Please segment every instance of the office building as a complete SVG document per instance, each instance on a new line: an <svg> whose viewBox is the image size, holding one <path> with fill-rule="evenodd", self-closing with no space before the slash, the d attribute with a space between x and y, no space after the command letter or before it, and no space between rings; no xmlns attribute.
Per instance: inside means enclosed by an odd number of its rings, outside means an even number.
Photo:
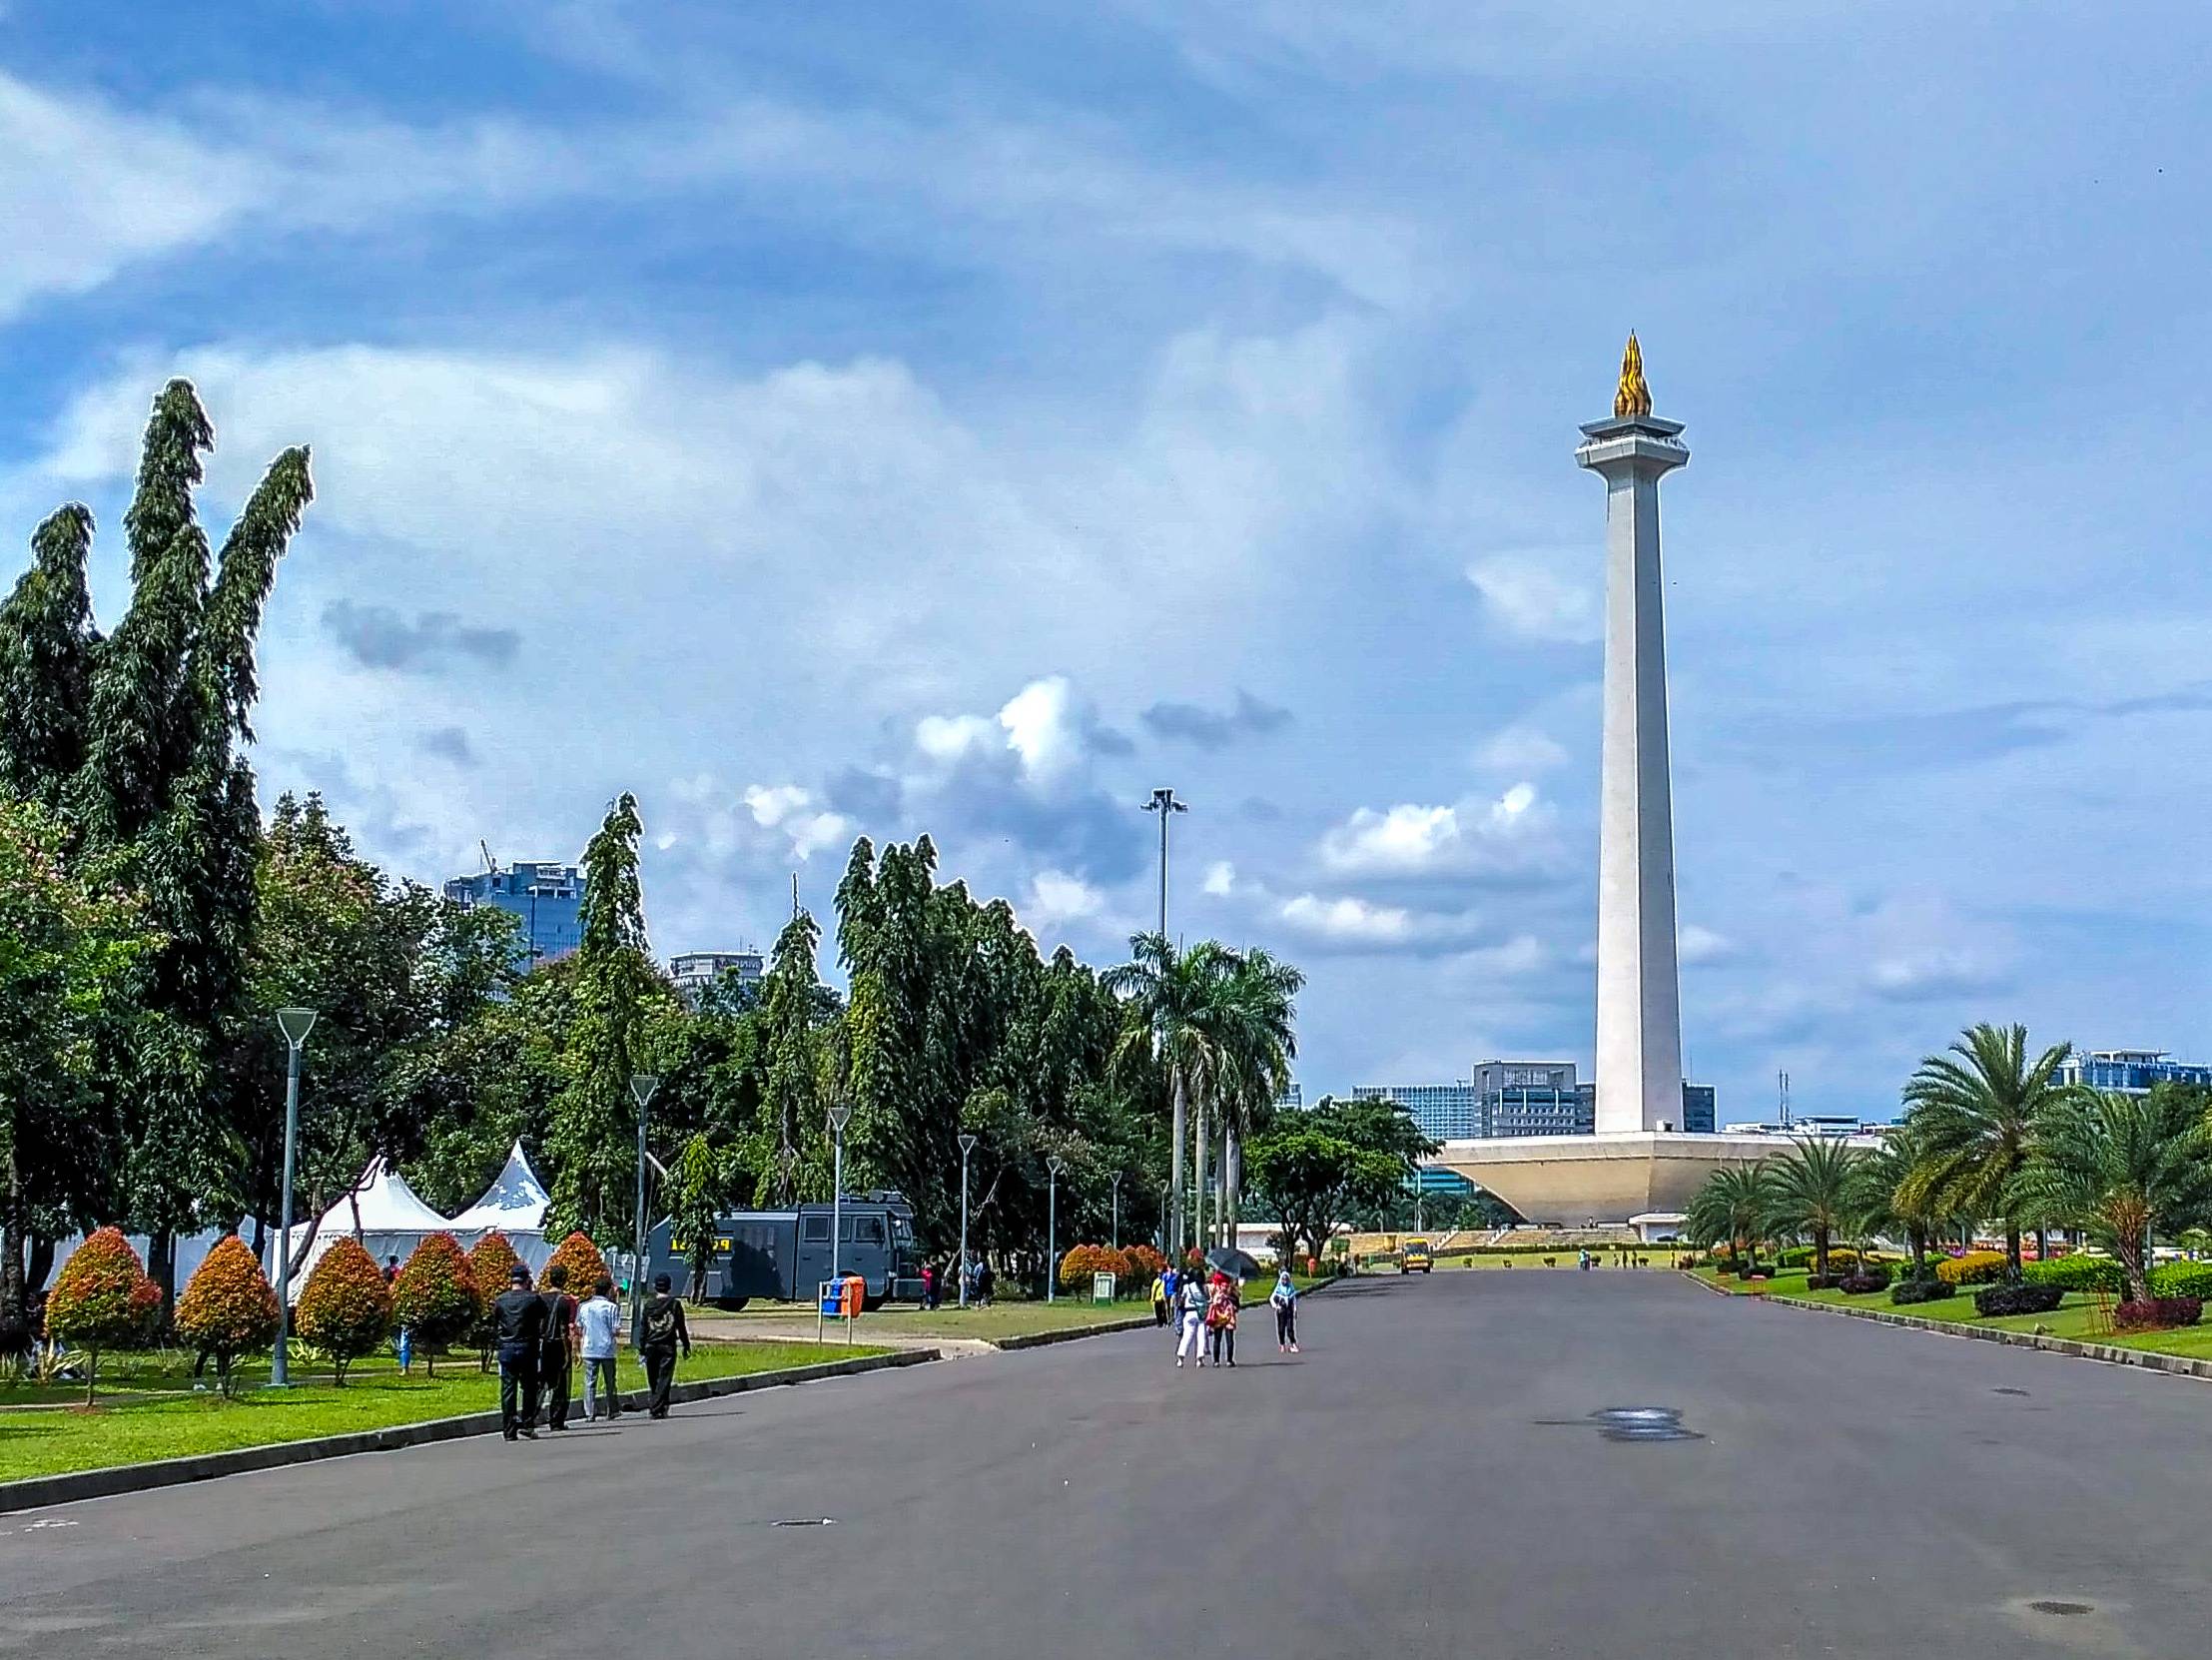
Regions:
<svg viewBox="0 0 2212 1660"><path fill-rule="evenodd" d="M757 984L764 976L764 958L758 951L705 951L680 954L670 958L669 971L676 990L689 1001L695 1003L699 994L709 987L725 982L747 985Z"/></svg>
<svg viewBox="0 0 2212 1660"><path fill-rule="evenodd" d="M1277 1109L1302 1109L1302 1087L1297 1081L1289 1081L1273 1103Z"/></svg>
<svg viewBox="0 0 2212 1660"><path fill-rule="evenodd" d="M586 885L583 875L576 867L547 862L518 862L502 870L496 868L445 882L443 892L447 899L464 906L489 905L513 914L523 922L523 939L518 948L518 964L526 971L541 962L556 960L575 951L580 944L580 916Z"/></svg>
<svg viewBox="0 0 2212 1660"><path fill-rule="evenodd" d="M2175 1083L2212 1087L2212 1065L2178 1062L2165 1052L2137 1050L2074 1052L2058 1071L2058 1083L2129 1094L2145 1094L2157 1083Z"/></svg>
<svg viewBox="0 0 2212 1660"><path fill-rule="evenodd" d="M1491 1060L1477 1065L1474 1080L1481 1106L1484 1137L1509 1138L1589 1134L1594 1130L1595 1100L1591 1085L1578 1083L1573 1063L1504 1061Z"/></svg>
<svg viewBox="0 0 2212 1660"><path fill-rule="evenodd" d="M1355 1101L1381 1101L1390 1103L1407 1112L1428 1139L1439 1142L1480 1137L1487 1133L1481 1127L1480 1105L1472 1084L1465 1082L1447 1084L1354 1087L1350 1096Z"/></svg>
<svg viewBox="0 0 2212 1660"><path fill-rule="evenodd" d="M1716 1092L1714 1086L1702 1086L1685 1082L1683 1086L1683 1118L1679 1127L1684 1133L1701 1134L1713 1134L1716 1128Z"/></svg>

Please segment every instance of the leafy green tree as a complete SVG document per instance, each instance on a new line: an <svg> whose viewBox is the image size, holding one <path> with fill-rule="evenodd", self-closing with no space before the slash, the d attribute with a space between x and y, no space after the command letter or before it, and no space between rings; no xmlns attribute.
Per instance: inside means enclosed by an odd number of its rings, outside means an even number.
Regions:
<svg viewBox="0 0 2212 1660"><path fill-rule="evenodd" d="M1862 1156L1854 1168L1853 1232L1862 1240L1878 1233L1902 1230L1911 1252L1914 1277L1925 1276L1927 1248L1942 1219L1929 1205L1924 1191L1909 1181L1924 1159L1924 1148L1909 1123L1891 1127L1876 1150Z"/></svg>
<svg viewBox="0 0 2212 1660"><path fill-rule="evenodd" d="M743 1161L756 1175L755 1204L778 1207L795 1204L803 1197L828 1194L829 1164L824 1126L826 1104L821 1064L822 1048L817 1012L815 956L820 934L811 914L801 910L781 932L773 950L757 1026L755 1051L761 1077L757 1118L743 1138Z"/></svg>
<svg viewBox="0 0 2212 1660"><path fill-rule="evenodd" d="M2079 1225L2108 1246L2126 1276L2128 1300L2148 1300L2150 1244L2154 1229L2199 1226L2212 1216L2212 1127L2188 1092L2155 1089L2144 1097L2084 1090L2069 1092L2038 1112L2033 1139L2008 1201Z"/></svg>
<svg viewBox="0 0 2212 1660"><path fill-rule="evenodd" d="M688 1295L695 1300L702 1294L706 1267L712 1252L715 1227L726 1198L726 1176L723 1162L703 1132L695 1132L685 1143L669 1171L667 1194L673 1241L681 1242L689 1272Z"/></svg>
<svg viewBox="0 0 2212 1660"><path fill-rule="evenodd" d="M624 793L614 804L584 853L585 893L574 969L575 1011L563 1062L567 1081L554 1103L546 1150L554 1166L553 1211L560 1224L611 1244L629 1238L634 1201L636 1109L628 1080L650 1060L645 1041L648 1005L673 997L649 959L636 849L642 828L634 796Z"/></svg>
<svg viewBox="0 0 2212 1660"><path fill-rule="evenodd" d="M1998 1027L1985 1023L1969 1028L1944 1056L1925 1057L1905 1087L1906 1118L1923 1147L1923 1159L1906 1184L1909 1203L1971 1218L2002 1217L2006 1233L2006 1254L2014 1279L2021 1269L2021 1228L2013 1184L2025 1164L2039 1117L2057 1104L2064 1093L2055 1077L2072 1050L2067 1043L2055 1044L2030 1060L2025 1026Z"/></svg>
<svg viewBox="0 0 2212 1660"><path fill-rule="evenodd" d="M1303 986L1303 973L1257 948L1236 955L1225 987L1224 1054L1216 1074L1219 1110L1225 1130L1223 1243L1233 1244L1240 1211L1240 1183L1244 1143L1254 1134L1264 1130L1290 1079L1290 1062L1296 1057L1294 997Z"/></svg>
<svg viewBox="0 0 2212 1660"><path fill-rule="evenodd" d="M1322 1127L1315 1113L1286 1112L1249 1150L1251 1173L1263 1201L1270 1207L1288 1242L1306 1241L1306 1254L1321 1256L1336 1228L1361 1207L1382 1202L1403 1183L1403 1161L1388 1151L1361 1147Z"/></svg>
<svg viewBox="0 0 2212 1660"><path fill-rule="evenodd" d="M1202 1217L1185 1224L1185 1148L1195 1145L1195 1190L1202 1196L1205 1177L1206 1143L1204 1103L1216 1077L1226 1064L1229 985L1235 969L1234 955L1212 941L1182 952L1163 936L1152 932L1131 937L1131 962L1108 970L1103 978L1106 989L1123 1000L1130 1014L1113 1056L1120 1077L1154 1067L1164 1074L1171 1107L1169 1236L1175 1249L1202 1232Z"/></svg>
<svg viewBox="0 0 2212 1660"><path fill-rule="evenodd" d="M0 797L29 800L57 809L84 759L91 664L98 644L86 576L94 522L89 510L73 502L40 523L32 538L33 561L0 610Z"/></svg>
<svg viewBox="0 0 2212 1660"><path fill-rule="evenodd" d="M1825 1278L1829 1273L1829 1253L1832 1241L1839 1233L1848 1232L1862 1196L1856 1168L1862 1156L1842 1139L1811 1137L1796 1139L1791 1150L1767 1164L1769 1216L1772 1226L1783 1232L1811 1237L1815 1253L1815 1274Z"/></svg>

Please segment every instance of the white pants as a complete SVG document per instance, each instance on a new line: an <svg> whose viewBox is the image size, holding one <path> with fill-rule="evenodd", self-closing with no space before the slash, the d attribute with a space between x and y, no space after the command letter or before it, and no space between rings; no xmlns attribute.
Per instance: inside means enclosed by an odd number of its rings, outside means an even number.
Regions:
<svg viewBox="0 0 2212 1660"><path fill-rule="evenodd" d="M1202 1357L1203 1323L1202 1315L1194 1311L1187 1311L1181 1314L1181 1333L1176 1352L1178 1357Z"/></svg>

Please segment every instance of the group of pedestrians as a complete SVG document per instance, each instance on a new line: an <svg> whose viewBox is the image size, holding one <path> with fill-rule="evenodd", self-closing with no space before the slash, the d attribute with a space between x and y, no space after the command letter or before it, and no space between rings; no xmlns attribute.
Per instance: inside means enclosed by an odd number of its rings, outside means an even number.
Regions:
<svg viewBox="0 0 2212 1660"><path fill-rule="evenodd" d="M1181 1272L1170 1266L1154 1279L1151 1295L1156 1326L1174 1325L1175 1363L1179 1370L1189 1358L1198 1366L1235 1367L1235 1335L1241 1308L1240 1282L1217 1268L1207 1275ZM1296 1322L1297 1290L1287 1269L1281 1269L1268 1301L1275 1317L1278 1353L1299 1353Z"/></svg>
<svg viewBox="0 0 2212 1660"><path fill-rule="evenodd" d="M547 1289L533 1290L528 1269L519 1263L511 1271L509 1288L492 1301L490 1315L493 1342L499 1362L501 1431L505 1440L534 1439L541 1415L551 1431L565 1431L569 1414L571 1367L579 1358L583 1366L583 1415L586 1422L622 1416L617 1374L621 1312L610 1276L601 1273L581 1304L567 1291L567 1267L557 1262L546 1270ZM681 1300L672 1293L669 1275L661 1273L641 1313L640 1350L648 1380L648 1416L666 1418L677 1353L691 1354L691 1342Z"/></svg>

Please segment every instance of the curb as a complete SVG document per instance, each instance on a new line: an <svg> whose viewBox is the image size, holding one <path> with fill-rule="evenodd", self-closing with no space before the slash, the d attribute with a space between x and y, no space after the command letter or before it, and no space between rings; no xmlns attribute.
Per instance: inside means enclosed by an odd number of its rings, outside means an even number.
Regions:
<svg viewBox="0 0 2212 1660"><path fill-rule="evenodd" d="M491 1410L344 1434L0 1482L0 1514L359 1454L390 1450L499 1431L499 1412ZM670 1390L671 1403L684 1403L934 1361L941 1356L934 1348L908 1350L678 1384ZM635 1389L621 1396L624 1410L642 1410L647 1395Z"/></svg>
<svg viewBox="0 0 2212 1660"><path fill-rule="evenodd" d="M1148 1312L1088 1325L1014 1335L997 1339L985 1339L991 1346L1004 1351L1022 1350L1102 1335L1153 1327L1153 1316Z"/></svg>
<svg viewBox="0 0 2212 1660"><path fill-rule="evenodd" d="M1888 1324L1935 1333L2039 1350L2203 1380L2212 1380L2212 1361L2154 1351L2001 1328L1980 1327L1899 1314L1885 1310L1817 1303L1787 1296L1768 1298L1775 1304Z"/></svg>

